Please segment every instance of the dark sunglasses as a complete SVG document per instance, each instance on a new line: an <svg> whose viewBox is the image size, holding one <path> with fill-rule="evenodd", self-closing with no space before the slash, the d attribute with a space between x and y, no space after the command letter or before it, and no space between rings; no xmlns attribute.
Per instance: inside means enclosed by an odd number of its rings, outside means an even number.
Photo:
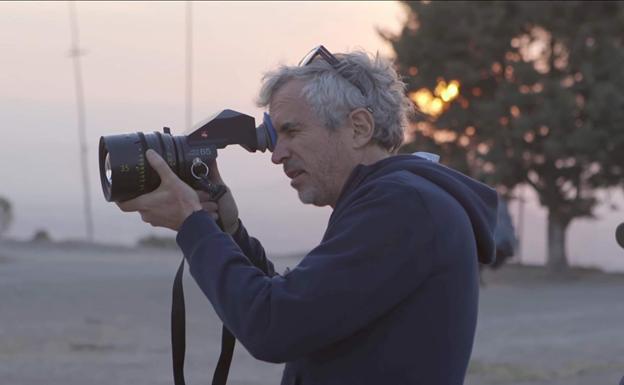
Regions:
<svg viewBox="0 0 624 385"><path fill-rule="evenodd" d="M299 63L300 67L306 66L315 60L319 56L334 68L338 74L348 81L357 88L365 98L367 95L362 85L355 81L345 76L341 72L341 61L338 59L328 50L321 44L313 49L307 54L303 57ZM371 112L373 110L369 107L365 107Z"/></svg>

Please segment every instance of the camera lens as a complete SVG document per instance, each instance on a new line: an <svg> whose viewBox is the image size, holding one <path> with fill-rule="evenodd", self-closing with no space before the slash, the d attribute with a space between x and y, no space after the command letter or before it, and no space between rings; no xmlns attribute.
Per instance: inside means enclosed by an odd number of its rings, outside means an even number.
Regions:
<svg viewBox="0 0 624 385"><path fill-rule="evenodd" d="M168 134L162 134L157 132L150 134L145 134L140 133L107 136L100 139L99 154L101 181L102 187L105 197L108 201L125 201L154 190L161 183L158 175L149 165L145 157L145 153L148 149L152 149L165 159L175 173L180 162L176 155L180 151L176 151L175 138Z"/></svg>

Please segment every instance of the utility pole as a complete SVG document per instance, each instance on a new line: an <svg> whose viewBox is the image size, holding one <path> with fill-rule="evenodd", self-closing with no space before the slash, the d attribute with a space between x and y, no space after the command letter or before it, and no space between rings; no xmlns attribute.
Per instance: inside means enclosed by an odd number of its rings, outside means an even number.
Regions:
<svg viewBox="0 0 624 385"><path fill-rule="evenodd" d="M524 232L524 224L525 202L525 190L524 185L518 185L518 211L516 233L517 243L518 241L516 255L517 255L518 263L522 264L522 257L523 259L522 250L523 252L522 244Z"/></svg>
<svg viewBox="0 0 624 385"><path fill-rule="evenodd" d="M80 57L85 53L79 49L79 33L75 5L73 1L68 1L70 17L71 37L72 44L69 55L73 60L74 68L75 88L77 104L78 128L80 155L80 160L82 172L84 210L84 214L86 223L86 234L88 242L93 242L94 238L94 230L91 203L91 198L90 189L88 181L88 171L86 133L86 124L82 75L80 61Z"/></svg>
<svg viewBox="0 0 624 385"><path fill-rule="evenodd" d="M193 57L192 53L193 49L193 36L192 13L192 1L186 1L186 102L185 104L186 108L185 121L186 129L190 131L192 124L192 81Z"/></svg>

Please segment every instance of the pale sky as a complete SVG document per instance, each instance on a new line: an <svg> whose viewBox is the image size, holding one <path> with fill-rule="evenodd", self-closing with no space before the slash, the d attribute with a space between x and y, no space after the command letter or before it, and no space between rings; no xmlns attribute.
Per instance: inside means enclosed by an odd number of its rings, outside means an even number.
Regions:
<svg viewBox="0 0 624 385"><path fill-rule="evenodd" d="M69 7L67 2L0 2L0 172L0 194L13 201L16 217L9 236L29 239L37 229L45 229L56 239L80 238L85 237L78 146L76 106L72 63L68 55L70 44ZM105 201L100 187L97 162L97 145L100 136L135 131L152 132L168 125L176 135L185 132L185 2L78 2L76 6L79 22L81 48L87 51L82 59L87 121L91 197L94 210L96 241L133 244L139 236L151 233L174 235L170 230L155 230L141 221L137 214L121 213L115 205ZM394 2L205 2L193 3L194 42L193 81L193 121L199 121L225 108L235 109L260 119L263 112L254 105L262 74L281 63L294 64L313 47L321 43L334 52L359 49L391 55L390 47L377 35L376 27L398 32L405 17L402 4ZM239 148L229 147L219 153L220 170L236 196L242 219L252 234L258 237L269 251L278 254L308 251L319 242L331 210L301 205L281 168L270 163L269 154L249 153ZM601 221L573 223L570 233L570 259L589 264L602 259L624 271L624 254L613 241L613 230L622 212L612 213L605 209ZM525 213L525 250L535 262L544 258L545 213L532 202Z"/></svg>

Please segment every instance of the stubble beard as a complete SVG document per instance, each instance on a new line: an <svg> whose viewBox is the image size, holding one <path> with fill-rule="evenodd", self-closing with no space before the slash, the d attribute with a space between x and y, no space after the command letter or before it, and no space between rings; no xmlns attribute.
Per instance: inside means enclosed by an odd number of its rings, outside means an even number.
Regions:
<svg viewBox="0 0 624 385"><path fill-rule="evenodd" d="M297 190L298 196L300 200L303 204L311 204L318 207L332 206L332 201L331 188L328 186L324 186L317 184L309 183L313 181L306 181L310 184L302 186Z"/></svg>
<svg viewBox="0 0 624 385"><path fill-rule="evenodd" d="M323 161L318 174L324 177L317 179L310 174L306 175L306 180L297 190L300 201L304 204L311 204L320 207L336 204L331 200L338 198L333 196L333 187L332 183L338 176L335 166L345 162L337 156L339 149L338 144L334 143L335 148L333 153L328 153L329 157Z"/></svg>
<svg viewBox="0 0 624 385"><path fill-rule="evenodd" d="M316 192L314 187L310 187L306 188L305 187L297 191L298 192L298 196L300 200L303 204L311 204L316 205L316 199L318 194Z"/></svg>

